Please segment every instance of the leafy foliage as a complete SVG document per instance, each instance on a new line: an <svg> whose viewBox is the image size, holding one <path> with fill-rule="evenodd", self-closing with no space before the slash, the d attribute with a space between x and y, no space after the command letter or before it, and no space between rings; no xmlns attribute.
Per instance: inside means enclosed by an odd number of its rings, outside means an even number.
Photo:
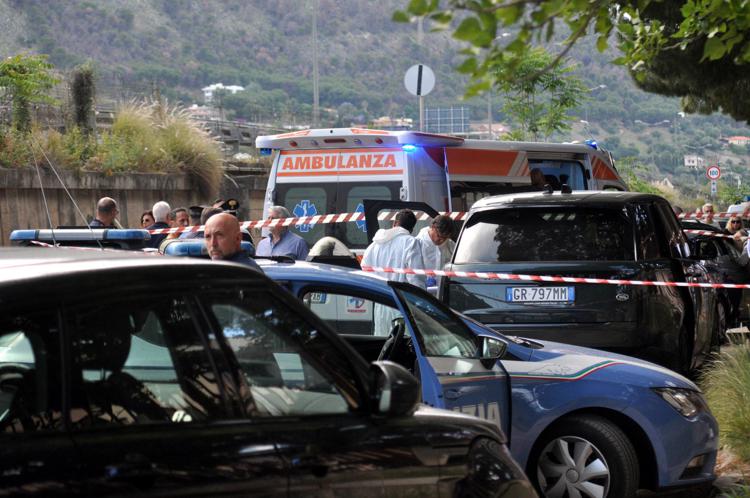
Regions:
<svg viewBox="0 0 750 498"><path fill-rule="evenodd" d="M750 461L750 441L747 436L750 432L750 345L744 343L732 347L722 352L710 369L706 370L703 385L708 403L719 424L720 436L724 444L728 445L736 455L745 461Z"/></svg>
<svg viewBox="0 0 750 498"><path fill-rule="evenodd" d="M685 97L686 110L710 112L721 108L737 119L750 119L750 105L744 101L744 93L727 93L728 89L741 86L750 74L750 8L746 1L685 0L678 2L651 0L473 0L412 0L404 11L397 11L392 19L407 22L419 17L428 17L439 31L453 28L453 37L470 45L460 69L473 78L466 94L473 95L491 88L492 66L501 63L512 69L520 67L532 49L532 43L549 43L561 23L569 33L559 53L547 69L557 65L577 42L592 30L597 39L596 46L601 53L608 48L612 35L616 34L616 45L622 55L615 61L627 67L646 90L667 95ZM510 40L498 35L499 29L512 27L519 29ZM704 92L710 89L709 82L720 83L714 92ZM504 73L504 78L513 78L514 71Z"/></svg>
<svg viewBox="0 0 750 498"><path fill-rule="evenodd" d="M586 90L580 79L572 73L573 67L558 65L548 71L541 71L551 64L553 57L543 48L537 48L529 52L528 56L517 68L511 68L501 62L493 65L492 70L496 80L496 88L505 93L503 108L504 113L520 126L513 138L537 141L541 138L547 139L554 133L570 130L570 121L574 118L568 113L579 106L584 97ZM506 78L507 71L513 71L514 78Z"/></svg>
<svg viewBox="0 0 750 498"><path fill-rule="evenodd" d="M53 100L45 93L59 81L51 75L52 66L44 55L28 55L20 54L0 61L0 87L11 95L13 107L13 121L17 130L24 132L30 131L31 127L30 104L36 102L53 102Z"/></svg>

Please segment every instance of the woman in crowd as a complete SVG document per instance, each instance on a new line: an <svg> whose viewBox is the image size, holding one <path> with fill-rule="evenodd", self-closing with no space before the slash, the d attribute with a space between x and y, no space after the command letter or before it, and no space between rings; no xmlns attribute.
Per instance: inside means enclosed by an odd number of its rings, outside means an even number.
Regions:
<svg viewBox="0 0 750 498"><path fill-rule="evenodd" d="M155 223L154 217L152 211L149 210L142 213L140 221L141 225L141 228L146 228L151 225Z"/></svg>

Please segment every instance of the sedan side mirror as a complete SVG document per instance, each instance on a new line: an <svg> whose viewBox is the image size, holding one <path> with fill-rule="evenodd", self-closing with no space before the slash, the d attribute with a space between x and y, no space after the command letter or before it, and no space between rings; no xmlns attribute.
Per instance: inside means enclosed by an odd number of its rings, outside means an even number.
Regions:
<svg viewBox="0 0 750 498"><path fill-rule="evenodd" d="M371 364L371 376L374 412L388 416L407 416L412 414L415 410L420 397L421 386L418 380L402 366L389 361L376 361Z"/></svg>
<svg viewBox="0 0 750 498"><path fill-rule="evenodd" d="M507 344L504 342L494 337L484 336L479 336L482 341L478 354L481 363L485 368L490 369L494 366L496 362L504 356L507 350Z"/></svg>

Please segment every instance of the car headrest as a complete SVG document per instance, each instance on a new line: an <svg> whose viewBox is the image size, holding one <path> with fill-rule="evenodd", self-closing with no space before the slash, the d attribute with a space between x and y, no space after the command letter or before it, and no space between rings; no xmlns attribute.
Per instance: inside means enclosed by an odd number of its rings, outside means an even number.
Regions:
<svg viewBox="0 0 750 498"><path fill-rule="evenodd" d="M129 313L114 313L110 310L103 310L95 313L85 315L85 322L79 325L78 341L72 345L78 352L78 359L79 365L82 369L97 370L105 370L113 372L120 371L128 358L130 351L133 329L133 324Z"/></svg>

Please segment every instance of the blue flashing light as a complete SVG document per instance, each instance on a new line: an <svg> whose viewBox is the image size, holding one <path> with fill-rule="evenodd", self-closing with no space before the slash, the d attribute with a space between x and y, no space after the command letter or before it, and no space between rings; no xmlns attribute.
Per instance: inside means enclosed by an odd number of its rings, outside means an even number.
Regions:
<svg viewBox="0 0 750 498"><path fill-rule="evenodd" d="M598 149L598 143L593 139L589 139L584 141L584 143L590 147L596 150Z"/></svg>
<svg viewBox="0 0 750 498"><path fill-rule="evenodd" d="M182 240L176 239L168 244L164 249L164 254L168 256L208 257L208 251L204 239L188 239ZM254 255L254 246L248 241L241 241L241 249L249 254Z"/></svg>
<svg viewBox="0 0 750 498"><path fill-rule="evenodd" d="M259 152L261 156L268 156L272 155L273 151L273 149L269 148L260 148Z"/></svg>
<svg viewBox="0 0 750 498"><path fill-rule="evenodd" d="M412 152L416 150L417 148L417 146L409 144L404 144L406 145L402 145L402 149L406 152Z"/></svg>
<svg viewBox="0 0 750 498"><path fill-rule="evenodd" d="M16 230L11 233L10 241L42 241L46 242L59 241L93 241L97 240L120 241L129 241L150 240L150 235L147 230L139 229L95 229L91 230L84 228L78 228L74 229L57 229L53 230L49 229L35 230Z"/></svg>
<svg viewBox="0 0 750 498"><path fill-rule="evenodd" d="M141 229L106 229L103 234L103 240L146 240L150 239L150 235L147 230Z"/></svg>
<svg viewBox="0 0 750 498"><path fill-rule="evenodd" d="M168 244L164 249L164 254L170 256L191 256L193 257L208 256L207 248L203 239L189 239L182 241L175 241Z"/></svg>
<svg viewBox="0 0 750 498"><path fill-rule="evenodd" d="M37 230L13 230L10 235L10 241L29 241L36 240L38 232Z"/></svg>

